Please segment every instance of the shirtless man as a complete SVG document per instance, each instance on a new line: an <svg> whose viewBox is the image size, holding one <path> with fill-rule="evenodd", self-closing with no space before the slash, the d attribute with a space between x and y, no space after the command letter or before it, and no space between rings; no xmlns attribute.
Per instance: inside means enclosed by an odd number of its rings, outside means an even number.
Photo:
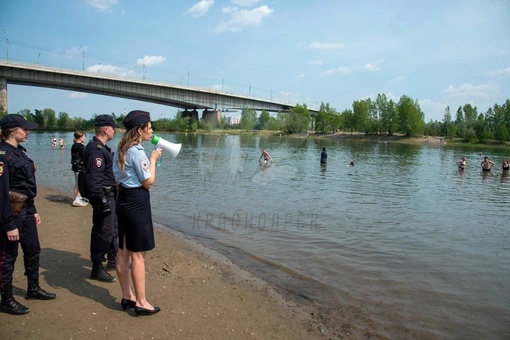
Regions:
<svg viewBox="0 0 510 340"><path fill-rule="evenodd" d="M491 171L491 169L494 164L494 162L490 160L486 155L481 163L482 171Z"/></svg>

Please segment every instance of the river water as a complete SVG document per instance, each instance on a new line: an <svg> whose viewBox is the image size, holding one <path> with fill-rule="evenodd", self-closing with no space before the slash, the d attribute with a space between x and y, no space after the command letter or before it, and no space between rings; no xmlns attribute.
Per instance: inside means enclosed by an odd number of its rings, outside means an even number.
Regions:
<svg viewBox="0 0 510 340"><path fill-rule="evenodd" d="M176 159L166 155L157 170L157 181L151 192L154 218L156 222L186 235L225 255L253 273L280 287L302 301L317 306L334 321L338 316L357 315L349 322L373 329L376 334L393 338L406 334L411 338L464 339L510 339L510 228L509 224L510 178L497 169L504 158L510 158L508 149L481 149L425 145L410 145L272 137L225 135L161 134L164 139L184 144ZM33 133L26 144L29 154L38 163L38 184L72 192L73 180L70 164L71 133L59 133L68 143L64 151L51 149L49 133ZM482 175L479 166L484 154L496 161L495 171ZM275 163L263 170L258 162L262 147L267 147ZM465 156L469 159L467 170L460 174L454 161ZM327 167L319 166L320 151L327 146L329 159ZM109 144L115 149L120 136ZM145 147L148 152L154 147L147 143ZM346 166L352 159L354 167Z"/></svg>

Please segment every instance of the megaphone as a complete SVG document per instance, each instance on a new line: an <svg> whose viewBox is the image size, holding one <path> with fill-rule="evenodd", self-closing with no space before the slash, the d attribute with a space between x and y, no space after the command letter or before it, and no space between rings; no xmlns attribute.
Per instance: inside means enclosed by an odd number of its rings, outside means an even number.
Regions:
<svg viewBox="0 0 510 340"><path fill-rule="evenodd" d="M159 136L153 135L153 137L151 141L151 143L161 148L170 153L170 155L174 158L179 154L181 147L181 143L177 144L167 141Z"/></svg>

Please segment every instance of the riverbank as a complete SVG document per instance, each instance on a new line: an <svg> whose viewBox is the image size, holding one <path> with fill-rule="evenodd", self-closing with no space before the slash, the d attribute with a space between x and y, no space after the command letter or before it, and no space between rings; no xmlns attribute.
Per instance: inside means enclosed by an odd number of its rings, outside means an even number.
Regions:
<svg viewBox="0 0 510 340"><path fill-rule="evenodd" d="M88 338L129 339L153 338L230 339L246 338L259 339L302 339L351 337L355 339L363 338L363 332L352 325L338 324L343 330L342 334L326 326L315 313L306 312L293 301L283 298L270 285L242 270L227 259L162 228L156 228L156 249L148 253L146 262L147 282L147 294L149 301L163 309L160 313L149 317L136 317L133 311L122 311L120 304L120 288L118 283L103 283L88 279L90 273L89 246L91 215L91 207L77 208L71 206L70 195L49 188L41 187L35 204L42 219L39 231L42 250L41 257L41 287L57 294L57 299L53 301L24 300L26 285L21 248L14 275L15 299L30 308L30 313L17 317L0 312L0 339L84 339Z"/></svg>

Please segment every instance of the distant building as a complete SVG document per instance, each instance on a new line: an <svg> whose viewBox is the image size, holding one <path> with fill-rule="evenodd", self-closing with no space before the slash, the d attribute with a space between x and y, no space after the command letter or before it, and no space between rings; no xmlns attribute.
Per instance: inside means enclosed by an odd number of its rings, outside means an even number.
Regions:
<svg viewBox="0 0 510 340"><path fill-rule="evenodd" d="M225 117L226 121L227 124L230 125L240 124L241 118L242 117Z"/></svg>

